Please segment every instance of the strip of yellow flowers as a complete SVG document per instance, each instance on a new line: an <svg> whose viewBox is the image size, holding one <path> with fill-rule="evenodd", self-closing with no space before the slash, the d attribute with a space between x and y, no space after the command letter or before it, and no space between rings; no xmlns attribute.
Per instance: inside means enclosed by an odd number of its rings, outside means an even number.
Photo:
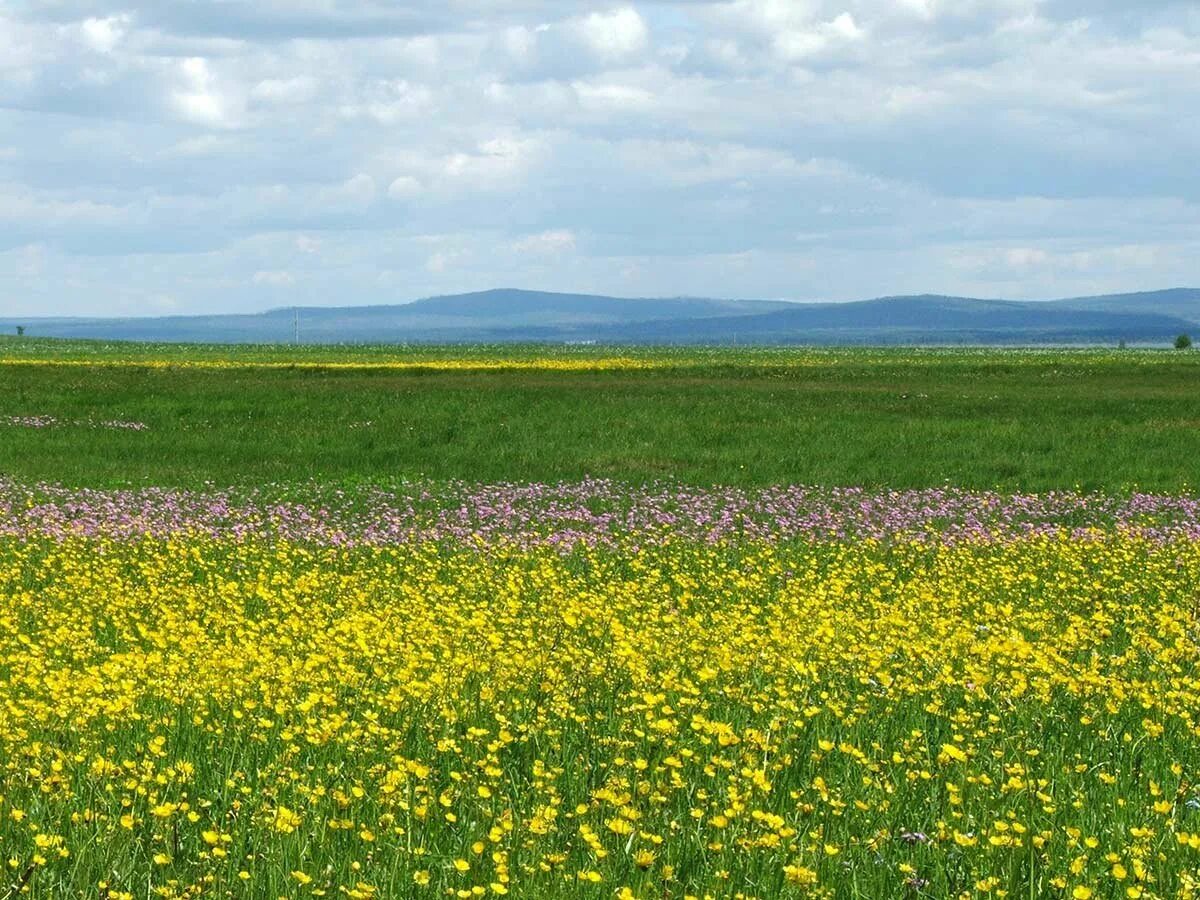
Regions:
<svg viewBox="0 0 1200 900"><path fill-rule="evenodd" d="M970 544L675 545L575 551L447 546L340 548L218 539L0 541L0 816L1 896L100 897L626 897L1196 897L1200 859L1200 634L1196 615L1200 546L1113 536Z"/></svg>
<svg viewBox="0 0 1200 900"><path fill-rule="evenodd" d="M0 355L0 366L134 368L216 370L257 370L506 371L589 371L656 370L691 367L740 365L779 371L836 367L849 363L886 367L901 362L908 366L943 366L949 362L1044 366L1049 362L1069 368L1089 369L1118 363L1123 366L1178 365L1194 358L1171 352L1119 351L1107 348L859 348L803 346L787 347L657 347L626 353L600 348L547 347L531 353L516 345L510 348L466 349L458 356L399 344L391 351L378 346L362 348L279 345L269 349L214 345L177 345L187 350L163 350L160 345L132 345L129 351L107 347L96 351L85 345L52 352L37 350Z"/></svg>
<svg viewBox="0 0 1200 900"><path fill-rule="evenodd" d="M407 371L412 370L453 371L534 370L555 371L627 370L663 368L682 364L666 359L615 357L580 358L482 358L406 360L351 361L343 360L313 361L300 360L280 361L241 359L216 359L182 358L176 359L146 358L115 359L109 358L79 359L0 357L0 364L37 367L87 367L218 370L351 370Z"/></svg>

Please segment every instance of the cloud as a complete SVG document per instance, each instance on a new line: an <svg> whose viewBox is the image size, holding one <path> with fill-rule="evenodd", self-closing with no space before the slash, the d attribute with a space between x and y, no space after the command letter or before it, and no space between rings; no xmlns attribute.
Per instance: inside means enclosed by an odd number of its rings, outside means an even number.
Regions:
<svg viewBox="0 0 1200 900"><path fill-rule="evenodd" d="M267 78L258 82L250 91L250 98L258 103L277 105L294 105L306 103L314 98L317 93L319 85L318 79L310 75L299 75L288 78Z"/></svg>
<svg viewBox="0 0 1200 900"><path fill-rule="evenodd" d="M424 266L428 272L439 275L447 271L466 258L466 253L462 251L437 251L429 256Z"/></svg>
<svg viewBox="0 0 1200 900"><path fill-rule="evenodd" d="M217 127L226 127L234 124L234 101L220 89L206 59L199 57L190 57L179 62L176 70L178 85L171 93L170 100L173 109L183 120L196 124Z"/></svg>
<svg viewBox="0 0 1200 900"><path fill-rule="evenodd" d="M116 204L100 202L84 198L76 198L65 192L34 191L23 184L0 184L0 222L30 226L41 229L55 229L76 226L107 226L116 225L128 220L131 215L130 208Z"/></svg>
<svg viewBox="0 0 1200 900"><path fill-rule="evenodd" d="M571 27L585 46L600 58L608 60L623 60L640 53L646 49L650 40L649 30L645 21L636 8L627 6L605 12L594 12L572 23Z"/></svg>
<svg viewBox="0 0 1200 900"><path fill-rule="evenodd" d="M400 175L395 178L388 187L388 195L395 199L407 199L421 192L421 183L417 178L406 175Z"/></svg>
<svg viewBox="0 0 1200 900"><path fill-rule="evenodd" d="M1016 246L988 248L965 252L958 257L955 264L973 271L977 275L999 281L1020 281L1033 277L1116 275L1120 273L1153 271L1168 264L1182 261L1174 259L1179 249L1168 244L1150 244L1142 243L1081 249L1052 246Z"/></svg>
<svg viewBox="0 0 1200 900"><path fill-rule="evenodd" d="M319 239L306 235L298 235L295 239L295 245L298 250L304 253L309 254L319 253L323 244Z"/></svg>
<svg viewBox="0 0 1200 900"><path fill-rule="evenodd" d="M457 16L486 10L487 1L431 4L414 0L242 0L223 0L219 12L190 0L127 0L121 5L147 27L187 37L223 37L249 41L270 42L298 39L360 38L384 35L409 35L449 29L455 26ZM32 19L58 21L102 14L108 4L102 0L29 0L27 14ZM496 7L502 10L506 4L498 0Z"/></svg>
<svg viewBox="0 0 1200 900"><path fill-rule="evenodd" d="M368 205L375 199L377 189L375 181L369 174L359 173L348 179L330 195L336 202L344 200L352 205Z"/></svg>
<svg viewBox="0 0 1200 900"><path fill-rule="evenodd" d="M284 286L291 302L379 302L502 284L602 291L842 298L918 290L1036 296L1193 282L1200 249L1200 78L1200 21L1192 3L1163 0L628 0L586 5L564 0L222 0L220 13L193 0L31 0L0 7L0 295L26 312L150 312L168 296L185 312L264 308Z"/></svg>
<svg viewBox="0 0 1200 900"><path fill-rule="evenodd" d="M415 120L429 112L434 104L434 92L426 86L415 85L404 79L381 79L364 86L358 101L344 105L339 110L342 116L349 118L367 117L382 125L390 125L407 120Z"/></svg>
<svg viewBox="0 0 1200 900"><path fill-rule="evenodd" d="M862 39L864 33L851 14L843 12L831 20L817 23L807 28L786 29L775 35L773 44L777 52L786 59L792 60L810 58L833 47L850 45Z"/></svg>
<svg viewBox="0 0 1200 900"><path fill-rule="evenodd" d="M580 81L571 83L582 109L594 112L608 112L613 113L646 111L654 109L656 105L655 96L645 88L609 82L595 82Z"/></svg>
<svg viewBox="0 0 1200 900"><path fill-rule="evenodd" d="M93 17L85 19L79 26L84 43L96 52L107 54L113 52L123 37L128 23L128 16L122 15L99 18Z"/></svg>
<svg viewBox="0 0 1200 900"><path fill-rule="evenodd" d="M253 284L258 285L272 287L289 287L295 284L296 280L294 276L288 271L277 271L261 270L254 273L251 280Z"/></svg>
<svg viewBox="0 0 1200 900"><path fill-rule="evenodd" d="M513 250L518 253L537 255L556 255L568 252L573 252L576 248L576 235L569 229L554 229L526 236L512 243Z"/></svg>
<svg viewBox="0 0 1200 900"><path fill-rule="evenodd" d="M534 136L497 136L480 141L472 150L448 153L435 163L434 174L443 184L465 188L506 190L515 187L517 182L541 159L545 149L544 141Z"/></svg>
<svg viewBox="0 0 1200 900"><path fill-rule="evenodd" d="M725 27L765 46L781 60L787 62L801 62L842 51L864 39L866 33L853 13L844 9L837 11L823 9L824 4L794 0L735 0L731 4L720 8L716 15Z"/></svg>

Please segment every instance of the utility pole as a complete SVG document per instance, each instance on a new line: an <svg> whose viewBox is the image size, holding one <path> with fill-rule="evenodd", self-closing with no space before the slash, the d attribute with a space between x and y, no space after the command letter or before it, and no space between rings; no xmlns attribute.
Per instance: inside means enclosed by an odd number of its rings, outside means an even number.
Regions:
<svg viewBox="0 0 1200 900"><path fill-rule="evenodd" d="M298 345L299 343L299 307L294 307L294 315L293 319L294 333L294 343Z"/></svg>

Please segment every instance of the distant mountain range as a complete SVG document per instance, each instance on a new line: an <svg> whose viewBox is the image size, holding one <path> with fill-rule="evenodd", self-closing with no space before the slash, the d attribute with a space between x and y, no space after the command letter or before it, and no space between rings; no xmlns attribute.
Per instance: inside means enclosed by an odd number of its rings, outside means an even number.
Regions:
<svg viewBox="0 0 1200 900"><path fill-rule="evenodd" d="M271 343L294 341L297 327L301 343L490 342L596 342L600 343L818 345L845 344L1029 344L1164 343L1185 332L1200 338L1200 289L1181 289L1040 301L987 300L933 295L898 296L851 302L821 303L693 298L637 299L505 289L430 298L397 305L286 308L245 315L208 315L135 318L16 318L0 313L0 332L11 334L21 325L28 336L174 342Z"/></svg>

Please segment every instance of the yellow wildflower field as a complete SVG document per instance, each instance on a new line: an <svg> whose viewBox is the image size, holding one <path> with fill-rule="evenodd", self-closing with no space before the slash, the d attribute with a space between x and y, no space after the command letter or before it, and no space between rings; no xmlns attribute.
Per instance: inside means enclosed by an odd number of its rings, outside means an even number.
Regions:
<svg viewBox="0 0 1200 900"><path fill-rule="evenodd" d="M545 897L549 898L900 897L1194 897L1200 889L1200 624L1197 619L1200 542L1066 531L997 540L626 540L567 548L499 539L347 545L200 533L124 539L64 535L0 539L0 897Z"/></svg>

